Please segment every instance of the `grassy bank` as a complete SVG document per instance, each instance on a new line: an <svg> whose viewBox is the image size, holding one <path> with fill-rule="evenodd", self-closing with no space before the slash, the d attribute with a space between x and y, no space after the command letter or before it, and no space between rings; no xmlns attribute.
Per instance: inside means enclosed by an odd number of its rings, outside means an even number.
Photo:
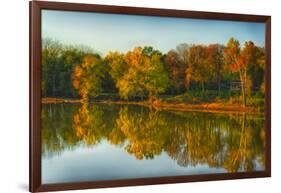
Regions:
<svg viewBox="0 0 281 193"><path fill-rule="evenodd" d="M263 112L263 106L264 102L263 98L259 97L253 97L249 99L249 105L245 107L241 104L241 99L238 97L231 97L227 99L225 98L216 98L206 97L206 99L192 96L193 95L187 94L180 95L174 96L162 96L158 99L141 101L136 100L134 101L122 100L115 95L111 96L110 94L105 94L95 99L90 99L89 102L97 102L111 104L124 104L137 105L151 107L157 109L177 110L182 111L194 111L217 112L237 112L258 113ZM79 99L74 99L52 98L42 98L42 103L46 104L49 103L80 103L83 102Z"/></svg>
<svg viewBox="0 0 281 193"><path fill-rule="evenodd" d="M79 103L83 102L79 99L71 99L57 98L45 97L47 98L42 98L41 101L43 104L60 103Z"/></svg>
<svg viewBox="0 0 281 193"><path fill-rule="evenodd" d="M211 92L206 92L205 95L201 95L195 92L191 92L191 93L173 96L162 96L160 99L161 103L165 104L165 106L183 106L184 108L187 106L192 109L204 109L230 111L254 112L264 112L264 96L258 94L247 98L247 105L245 108L242 104L242 98L239 94L233 93L227 93L223 92L219 95L215 95L215 93Z"/></svg>
<svg viewBox="0 0 281 193"><path fill-rule="evenodd" d="M98 101L98 102L110 104L122 104L137 105L151 107L158 109L174 110L183 111L191 111L212 112L234 112L241 113L245 112L250 113L258 113L262 112L257 108L251 107L244 107L241 105L234 104L216 103L202 103L198 104L178 103L172 103L157 101L152 102L144 101L110 101L106 100L108 101L103 100L105 101Z"/></svg>

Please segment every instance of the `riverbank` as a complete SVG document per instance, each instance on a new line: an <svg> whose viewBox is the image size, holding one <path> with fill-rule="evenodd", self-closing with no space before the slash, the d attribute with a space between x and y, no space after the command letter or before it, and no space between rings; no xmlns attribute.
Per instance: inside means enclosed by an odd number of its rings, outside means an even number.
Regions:
<svg viewBox="0 0 281 193"><path fill-rule="evenodd" d="M195 104L177 103L171 104L173 103L159 102L152 102L154 103L146 102L140 102L120 101L100 101L98 102L109 104L120 104L137 105L151 107L158 109L172 110L183 111L190 111L211 112L217 112L224 113L228 112L235 113L245 113L243 112L250 113L259 113L261 112L257 109L253 107L244 107L240 105L227 104L217 103L209 103Z"/></svg>
<svg viewBox="0 0 281 193"><path fill-rule="evenodd" d="M41 101L42 104L46 104L57 103L80 103L83 101L80 99L71 99L55 98L51 98L47 97L49 98L42 98Z"/></svg>
<svg viewBox="0 0 281 193"><path fill-rule="evenodd" d="M150 107L157 109L173 110L182 111L191 111L212 112L219 112L224 113L222 112L243 113L243 112L250 113L259 113L263 112L259 109L254 107L247 106L249 107L242 107L244 106L238 104L220 103L217 102L203 103L196 104L184 103L167 102L156 100L152 102L148 101L126 101L120 100L116 101L112 100L95 100L94 102L110 104L119 104L136 105ZM44 104L61 103L82 103L82 100L78 99L72 99L52 98L42 98L42 103Z"/></svg>

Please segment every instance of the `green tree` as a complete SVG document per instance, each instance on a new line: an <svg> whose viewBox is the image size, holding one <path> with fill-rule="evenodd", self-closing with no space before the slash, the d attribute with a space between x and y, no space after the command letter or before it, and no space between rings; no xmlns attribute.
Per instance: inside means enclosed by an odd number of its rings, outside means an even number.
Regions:
<svg viewBox="0 0 281 193"><path fill-rule="evenodd" d="M145 46L142 50L142 54L148 57L152 57L154 55L162 55L162 53L158 50L153 49L153 47L151 46Z"/></svg>
<svg viewBox="0 0 281 193"><path fill-rule="evenodd" d="M41 84L42 88L42 95L45 96L56 96L58 93L58 83L60 79L59 73L61 72L60 57L61 57L62 45L58 41L54 41L50 39L43 39L42 48L42 80Z"/></svg>

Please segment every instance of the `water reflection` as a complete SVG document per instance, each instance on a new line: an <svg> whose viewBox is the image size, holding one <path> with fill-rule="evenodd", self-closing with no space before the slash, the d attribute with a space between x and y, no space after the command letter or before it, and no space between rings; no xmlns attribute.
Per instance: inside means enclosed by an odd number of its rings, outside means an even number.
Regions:
<svg viewBox="0 0 281 193"><path fill-rule="evenodd" d="M264 118L256 115L238 114L219 114L192 112L181 112L156 110L138 106L97 104L44 104L42 108L42 155L44 159L60 156L65 151L72 151L79 147L94 148L104 140L113 145L127 152L127 154L134 156L136 160L152 160L165 153L169 159L175 160L178 165L184 167L194 167L198 165L206 165L210 168L222 168L228 172L247 171L254 171L258 168L264 168L264 142L265 138L264 123Z"/></svg>

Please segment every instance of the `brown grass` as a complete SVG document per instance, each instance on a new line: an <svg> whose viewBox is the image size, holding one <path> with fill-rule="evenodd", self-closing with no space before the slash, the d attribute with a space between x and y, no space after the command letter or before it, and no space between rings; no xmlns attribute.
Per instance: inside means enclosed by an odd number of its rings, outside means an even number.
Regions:
<svg viewBox="0 0 281 193"><path fill-rule="evenodd" d="M81 103L81 100L79 99L70 99L54 98L42 98L41 101L43 104L56 103Z"/></svg>
<svg viewBox="0 0 281 193"><path fill-rule="evenodd" d="M218 112L222 113L226 112L245 113L243 112L252 113L260 113L260 110L258 108L250 107L243 107L242 105L238 104L224 103L220 102L202 103L197 104L183 103L177 103L163 102L158 100L152 101L154 102L144 101L119 101L105 100L101 100L99 101L94 101L97 102L111 104L119 104L138 105L143 106L152 107L156 109L177 110L180 111L191 111L212 112ZM42 102L43 104L54 103L81 103L82 101L83 100L77 99L72 99L50 98L42 98Z"/></svg>

